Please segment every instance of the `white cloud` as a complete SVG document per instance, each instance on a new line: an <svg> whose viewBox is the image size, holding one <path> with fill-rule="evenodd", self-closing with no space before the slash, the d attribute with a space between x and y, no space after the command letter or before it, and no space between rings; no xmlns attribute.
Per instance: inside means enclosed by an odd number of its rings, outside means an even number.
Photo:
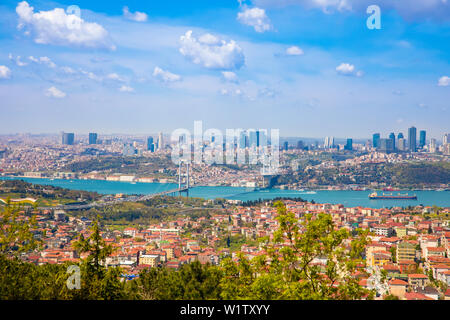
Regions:
<svg viewBox="0 0 450 320"><path fill-rule="evenodd" d="M44 64L51 68L55 68L56 66L56 64L55 63L51 61L51 59L45 56L44 57L36 58L32 56L29 56L28 59L33 62L40 64Z"/></svg>
<svg viewBox="0 0 450 320"><path fill-rule="evenodd" d="M106 78L110 80L118 81L121 82L125 80L116 73L111 73L109 74L108 74Z"/></svg>
<svg viewBox="0 0 450 320"><path fill-rule="evenodd" d="M173 82L181 80L181 76L178 75L164 70L159 67L155 67L153 72L153 76L161 81L166 82Z"/></svg>
<svg viewBox="0 0 450 320"><path fill-rule="evenodd" d="M76 71L72 68L67 66L64 67L61 67L61 69L64 73L69 74L75 74L78 72Z"/></svg>
<svg viewBox="0 0 450 320"><path fill-rule="evenodd" d="M346 75L350 75L354 73L355 68L354 65L352 65L347 63L343 63L336 67L336 71L340 74Z"/></svg>
<svg viewBox="0 0 450 320"><path fill-rule="evenodd" d="M223 71L222 74L223 76L227 81L236 82L238 79L237 75L233 72L229 71Z"/></svg>
<svg viewBox="0 0 450 320"><path fill-rule="evenodd" d="M47 89L45 94L46 94L47 97L55 98L60 99L66 97L66 93L65 93L62 91L53 86L48 89Z"/></svg>
<svg viewBox="0 0 450 320"><path fill-rule="evenodd" d="M266 14L264 9L259 8L255 7L256 8L245 8L244 11L238 13L237 20L243 24L254 27L255 31L261 33L270 30L272 27L269 19Z"/></svg>
<svg viewBox="0 0 450 320"><path fill-rule="evenodd" d="M182 55L190 59L193 63L198 64L211 69L238 69L242 67L245 61L245 58L242 50L233 39L227 42L209 34L203 36L198 39L192 36L192 30L188 30L186 34L180 37L181 48L179 50Z"/></svg>
<svg viewBox="0 0 450 320"><path fill-rule="evenodd" d="M295 56L302 55L304 54L303 50L297 46L292 46L286 49L286 53L287 55L291 55Z"/></svg>
<svg viewBox="0 0 450 320"><path fill-rule="evenodd" d="M121 92L126 92L131 93L129 92L134 92L134 89L131 87L124 85L120 87L119 90Z"/></svg>
<svg viewBox="0 0 450 320"><path fill-rule="evenodd" d="M148 17L146 13L135 11L137 12L133 13L130 12L128 7L126 5L123 9L123 14L125 18L138 22L143 22L147 21Z"/></svg>
<svg viewBox="0 0 450 320"><path fill-rule="evenodd" d="M337 67L336 68L336 72L341 75L349 76L353 76L362 77L364 74L364 72L360 70L358 71L356 70L354 65L347 63L342 63Z"/></svg>
<svg viewBox="0 0 450 320"><path fill-rule="evenodd" d="M450 77L446 76L442 76L439 80L438 82L438 86L444 86L442 87L450 86Z"/></svg>
<svg viewBox="0 0 450 320"><path fill-rule="evenodd" d="M9 57L10 60L14 62L17 66L22 67L28 65L28 63L22 62L20 59L22 58L19 56L14 57L11 53L10 53L8 57Z"/></svg>
<svg viewBox="0 0 450 320"><path fill-rule="evenodd" d="M0 66L0 79L9 79L11 75L11 72L9 68L5 66L1 65Z"/></svg>
<svg viewBox="0 0 450 320"><path fill-rule="evenodd" d="M211 45L219 44L220 43L220 39L212 34L207 33L199 37L198 41L201 43Z"/></svg>
<svg viewBox="0 0 450 320"><path fill-rule="evenodd" d="M41 44L48 44L68 46L75 46L93 48L107 48L115 51L115 46L111 45L107 31L101 25L84 21L83 19L74 14L68 14L61 8L57 8L47 11L34 12L34 8L29 5L25 0L17 4L16 11L19 17L19 21L18 30L29 28L25 32L26 34L30 32L34 35L34 42Z"/></svg>
<svg viewBox="0 0 450 320"><path fill-rule="evenodd" d="M83 70L80 70L80 71L83 75L87 76L88 79L96 81L102 81L102 78L101 77L97 75L92 72Z"/></svg>

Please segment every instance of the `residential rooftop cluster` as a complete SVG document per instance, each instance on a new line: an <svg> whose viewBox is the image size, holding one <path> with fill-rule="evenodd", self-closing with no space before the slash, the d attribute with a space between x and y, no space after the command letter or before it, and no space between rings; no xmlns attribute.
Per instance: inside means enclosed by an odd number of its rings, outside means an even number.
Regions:
<svg viewBox="0 0 450 320"><path fill-rule="evenodd" d="M335 204L316 204L292 200L283 200L287 208L301 221L306 214L330 213L336 227L348 229L351 233L359 228L370 231L370 241L366 248L364 259L365 264L360 266L354 275L362 286L376 290L379 300L389 294L405 300L425 299L450 299L450 290L445 290L450 284L450 208L425 207L380 209L360 207L347 207ZM272 239L274 231L278 230L277 212L270 201L263 204L250 206L242 205L230 206L221 213L195 219L184 215L175 219L144 226L127 227L122 230L103 228L102 237L115 248L114 253L104 262L108 266L120 266L128 276L137 276L142 269L163 266L176 269L184 264L199 260L202 264L218 264L226 255L238 260L238 252L242 252L248 260L265 253L263 246L256 239L267 236ZM38 264L53 263L76 262L80 259L73 246L79 235L89 236L90 220L73 216L61 210L36 211L39 229L37 234L44 238L45 247L42 251L22 256L26 260ZM326 266L326 257L314 259L317 265Z"/></svg>

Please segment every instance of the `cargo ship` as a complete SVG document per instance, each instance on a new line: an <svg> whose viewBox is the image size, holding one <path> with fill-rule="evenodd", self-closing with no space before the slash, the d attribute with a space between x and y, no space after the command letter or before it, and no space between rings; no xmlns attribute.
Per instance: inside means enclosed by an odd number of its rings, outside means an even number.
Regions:
<svg viewBox="0 0 450 320"><path fill-rule="evenodd" d="M417 196L414 194L415 195L401 194L393 195L392 193L390 194L385 194L383 191L382 195L378 195L377 192L376 192L369 194L369 199L374 200L388 199L397 200L417 200Z"/></svg>

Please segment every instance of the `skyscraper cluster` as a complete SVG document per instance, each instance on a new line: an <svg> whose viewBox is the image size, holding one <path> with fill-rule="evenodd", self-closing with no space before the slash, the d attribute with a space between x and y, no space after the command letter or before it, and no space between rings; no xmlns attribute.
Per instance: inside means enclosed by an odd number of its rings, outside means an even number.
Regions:
<svg viewBox="0 0 450 320"><path fill-rule="evenodd" d="M334 137L330 136L332 137L325 137L324 146L324 148L334 148L335 144L334 143Z"/></svg>
<svg viewBox="0 0 450 320"><path fill-rule="evenodd" d="M419 141L417 141L417 128L413 126L408 129L408 136L405 140L403 133L398 133L397 138L394 132L389 134L388 138L381 138L380 132L373 134L372 140L372 144L373 148L383 152L408 151L412 152L416 152L420 149L423 149L426 145L426 131L422 129L419 133Z"/></svg>
<svg viewBox="0 0 450 320"><path fill-rule="evenodd" d="M237 144L240 149L251 148L255 147L257 148L267 146L267 136L265 131L263 130L248 130L246 131L241 131L239 136L239 140Z"/></svg>

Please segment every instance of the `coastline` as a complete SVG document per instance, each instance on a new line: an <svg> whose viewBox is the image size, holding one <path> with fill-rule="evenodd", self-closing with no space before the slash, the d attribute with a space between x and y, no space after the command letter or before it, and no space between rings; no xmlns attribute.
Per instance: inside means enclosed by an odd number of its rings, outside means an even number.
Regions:
<svg viewBox="0 0 450 320"><path fill-rule="evenodd" d="M331 186L327 186L312 188L305 187L297 189L298 188L282 188L279 186L275 186L271 189L281 190L306 192L307 191L364 191L364 192L377 190L383 192L403 192L426 191L434 191L438 192L445 191L450 191L450 188L425 188L421 189L415 188L405 188L390 190L385 190L382 188L378 188L360 187L350 188ZM21 176L0 175L0 179L3 177L13 179L37 179L60 180L69 180L92 181L120 182L134 184L138 183L149 184L177 184L177 180L163 179L159 179L155 178L153 181L125 180L113 179L115 180L107 179L81 178L55 177ZM230 184L224 184L220 185L214 184L195 184L191 187L228 187L232 188L259 189L261 188L257 187L233 186L231 182ZM168 180L166 181L159 181L161 180Z"/></svg>

